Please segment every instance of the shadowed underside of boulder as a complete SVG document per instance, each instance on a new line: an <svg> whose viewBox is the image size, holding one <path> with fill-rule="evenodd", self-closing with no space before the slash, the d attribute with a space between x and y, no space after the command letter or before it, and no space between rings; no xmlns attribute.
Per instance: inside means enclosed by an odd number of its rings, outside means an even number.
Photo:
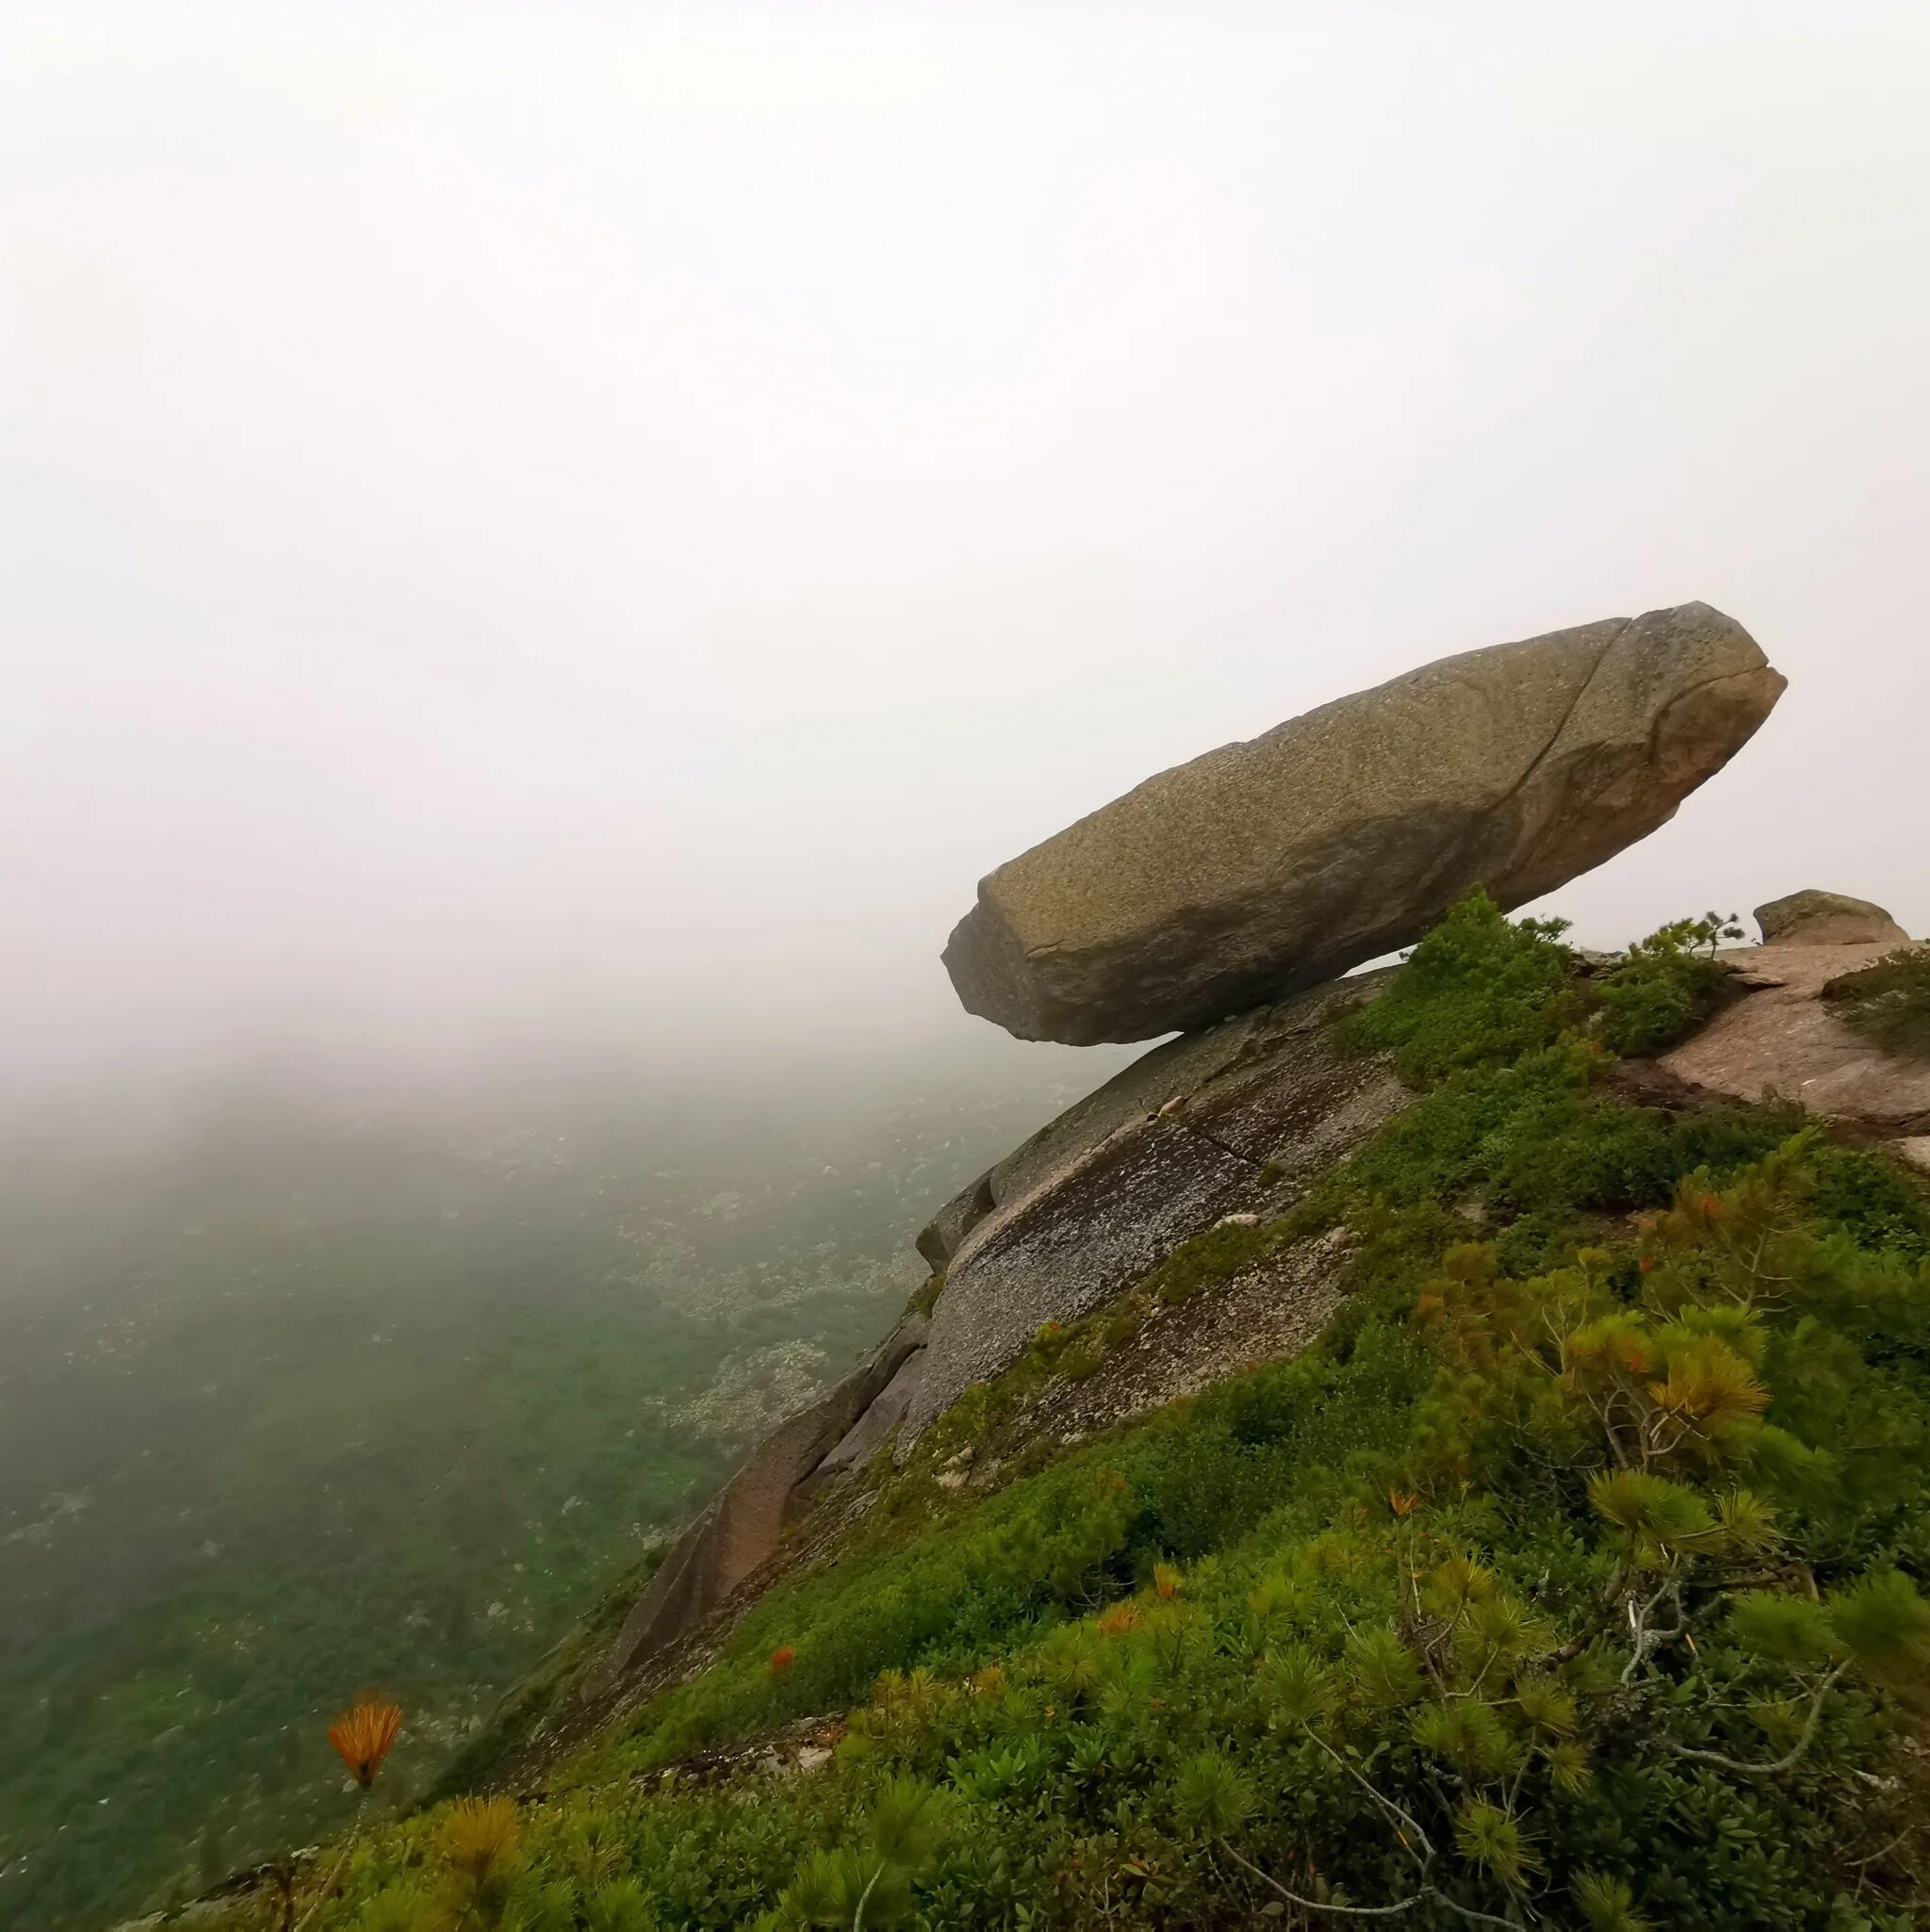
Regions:
<svg viewBox="0 0 1930 1932"><path fill-rule="evenodd" d="M948 943L943 959L965 1007L1022 1037L1085 1044L1198 1027L1409 943L1478 882L1509 909L1550 891L1651 832L1744 744L1766 717L1785 684L1743 629L1708 605L1691 604L1450 657L1165 772L990 874Z"/></svg>
<svg viewBox="0 0 1930 1932"><path fill-rule="evenodd" d="M1376 974L1303 993L1159 1047L1056 1120L966 1192L975 1202L989 1186L995 1204L974 1220L952 1255L899 1442L901 1451L973 1382L996 1374L1022 1351L1043 1322L1077 1319L1130 1286L1183 1242L1229 1214L1262 1206L1272 1213L1403 1105L1409 1096L1382 1060L1343 1056L1330 1043L1329 1022L1375 992L1387 975Z"/></svg>

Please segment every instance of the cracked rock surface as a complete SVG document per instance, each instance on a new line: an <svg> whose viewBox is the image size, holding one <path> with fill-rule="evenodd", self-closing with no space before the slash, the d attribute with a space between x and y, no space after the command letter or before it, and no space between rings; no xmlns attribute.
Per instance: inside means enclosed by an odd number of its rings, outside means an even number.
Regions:
<svg viewBox="0 0 1930 1932"><path fill-rule="evenodd" d="M1055 1380L1041 1394L1026 1422L1034 1433L1064 1440L1080 1438L1203 1389L1258 1361L1297 1356L1315 1340L1342 1299L1341 1277L1350 1251L1343 1230L1333 1230L1279 1251L1174 1307L1154 1307L1133 1340L1108 1351L1099 1369L1086 1381Z"/></svg>
<svg viewBox="0 0 1930 1932"><path fill-rule="evenodd" d="M1344 1056L1332 1043L1327 1025L1385 983L1382 973L1301 993L1156 1049L1043 1130L988 1176L993 1205L974 1219L953 1253L899 1441L901 1451L973 1382L996 1374L1025 1348L1042 1322L1076 1320L1126 1289L1186 1240L1232 1214L1284 1212L1313 1180L1406 1104L1410 1096L1381 1058ZM982 1200L987 1181L967 1191Z"/></svg>
<svg viewBox="0 0 1930 1932"><path fill-rule="evenodd" d="M1891 1056L1847 1025L1825 998L1831 981L1879 962L1893 949L1886 943L1779 944L1722 953L1747 992L1721 1010L1704 1029L1659 1061L1664 1071L1697 1087L1753 1102L1778 1098L1798 1103L1818 1115L1858 1122L1877 1131L1915 1137L1930 1134L1930 1064Z"/></svg>
<svg viewBox="0 0 1930 1932"><path fill-rule="evenodd" d="M1669 820L1686 795L1722 768L1766 718L1785 684L1740 624L1695 602L1449 657L1160 774L989 875L943 958L964 1006L1021 1037L1087 1044L1199 1027L1410 943L1477 882L1511 909L1595 866Z"/></svg>

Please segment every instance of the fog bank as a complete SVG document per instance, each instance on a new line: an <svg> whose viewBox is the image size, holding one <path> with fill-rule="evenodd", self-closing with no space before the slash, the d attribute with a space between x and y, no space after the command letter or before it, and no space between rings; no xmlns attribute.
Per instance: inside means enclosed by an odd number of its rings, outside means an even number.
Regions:
<svg viewBox="0 0 1930 1932"><path fill-rule="evenodd" d="M1010 1050L957 1010L935 956L982 872L1159 768L1442 653L1699 596L1748 624L1791 687L1758 741L1662 833L1556 896L1592 943L1814 884L1871 896L1930 932L1921 769L1926 668L1930 125L1922 114L1930 17L1912 5L1417 8L813 10L810 31L732 8L155 8L76 0L8 9L0 71L0 1078L16 1096L160 1085L254 1060L364 1074L555 1058L751 1076L767 1055Z"/></svg>

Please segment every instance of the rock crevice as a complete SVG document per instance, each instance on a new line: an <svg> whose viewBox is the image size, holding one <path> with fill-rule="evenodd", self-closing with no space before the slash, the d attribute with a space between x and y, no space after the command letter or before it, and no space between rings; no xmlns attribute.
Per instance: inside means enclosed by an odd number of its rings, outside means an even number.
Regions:
<svg viewBox="0 0 1930 1932"><path fill-rule="evenodd" d="M993 1211L978 1219L951 1254L922 1370L899 1435L901 1452L974 1381L995 1375L1020 1354L1043 1322L1076 1320L1130 1286L1186 1240L1231 1213L1284 1211L1307 1184L1405 1105L1410 1096L1382 1059L1342 1054L1331 1040L1331 1023L1384 984L1384 973L1314 990L1158 1047L1048 1127L992 1172Z"/></svg>
<svg viewBox="0 0 1930 1932"><path fill-rule="evenodd" d="M697 1623L777 1551L793 1498L926 1346L927 1324L923 1317L908 1316L872 1357L819 1400L784 1422L762 1443L707 1509L685 1530L628 1616L589 1691L598 1693Z"/></svg>

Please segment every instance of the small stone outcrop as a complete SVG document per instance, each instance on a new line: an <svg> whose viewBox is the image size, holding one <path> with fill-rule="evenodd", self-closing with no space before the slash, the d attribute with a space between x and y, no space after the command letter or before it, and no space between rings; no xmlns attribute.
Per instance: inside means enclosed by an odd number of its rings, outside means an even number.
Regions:
<svg viewBox="0 0 1930 1932"><path fill-rule="evenodd" d="M1907 943L1909 937L1883 908L1869 901L1810 888L1757 907L1755 914L1765 946L1898 945Z"/></svg>
<svg viewBox="0 0 1930 1932"><path fill-rule="evenodd" d="M1888 1054L1852 1028L1833 1009L1826 996L1833 982L1888 957L1895 948L1888 943L1780 943L1722 954L1746 992L1719 1010L1708 1025L1660 1061L1664 1071L1694 1086L1754 1103L1777 1098L1797 1103L1817 1115L1854 1122L1874 1132L1908 1136L1930 1134L1930 1064Z"/></svg>
<svg viewBox="0 0 1930 1932"><path fill-rule="evenodd" d="M974 1381L993 1376L1017 1357L1044 1322L1078 1319L1130 1286L1186 1240L1227 1219L1284 1212L1311 1181L1407 1104L1410 1094L1380 1058L1345 1055L1332 1042L1331 1023L1376 992L1387 975L1380 973L1308 991L1159 1046L1040 1131L947 1207L933 1225L966 1227L949 1258L926 1348L897 1441L902 1451Z"/></svg>
<svg viewBox="0 0 1930 1932"><path fill-rule="evenodd" d="M928 1331L924 1318L913 1316L903 1321L872 1358L819 1400L784 1422L761 1444L704 1513L683 1532L631 1611L588 1690L595 1695L693 1628L776 1552L794 1495L840 1449L882 1396L892 1395L901 1415Z"/></svg>
<svg viewBox="0 0 1930 1932"><path fill-rule="evenodd" d="M1774 707L1785 681L1735 620L1698 602L1450 657L1165 772L990 874L945 948L944 962L964 1007L1022 1037L1087 1044L1201 1027L1411 942L1478 882L1509 909L1549 892L1651 832L1746 743Z"/></svg>
<svg viewBox="0 0 1930 1932"><path fill-rule="evenodd" d="M871 1460L889 1442L904 1419L924 1373L923 1348L908 1355L888 1384L855 1421L849 1430L806 1479L810 1490L829 1481L860 1472Z"/></svg>
<svg viewBox="0 0 1930 1932"><path fill-rule="evenodd" d="M971 1229L994 1207L994 1171L988 1171L949 1201L916 1236L915 1248L935 1272L944 1268Z"/></svg>

